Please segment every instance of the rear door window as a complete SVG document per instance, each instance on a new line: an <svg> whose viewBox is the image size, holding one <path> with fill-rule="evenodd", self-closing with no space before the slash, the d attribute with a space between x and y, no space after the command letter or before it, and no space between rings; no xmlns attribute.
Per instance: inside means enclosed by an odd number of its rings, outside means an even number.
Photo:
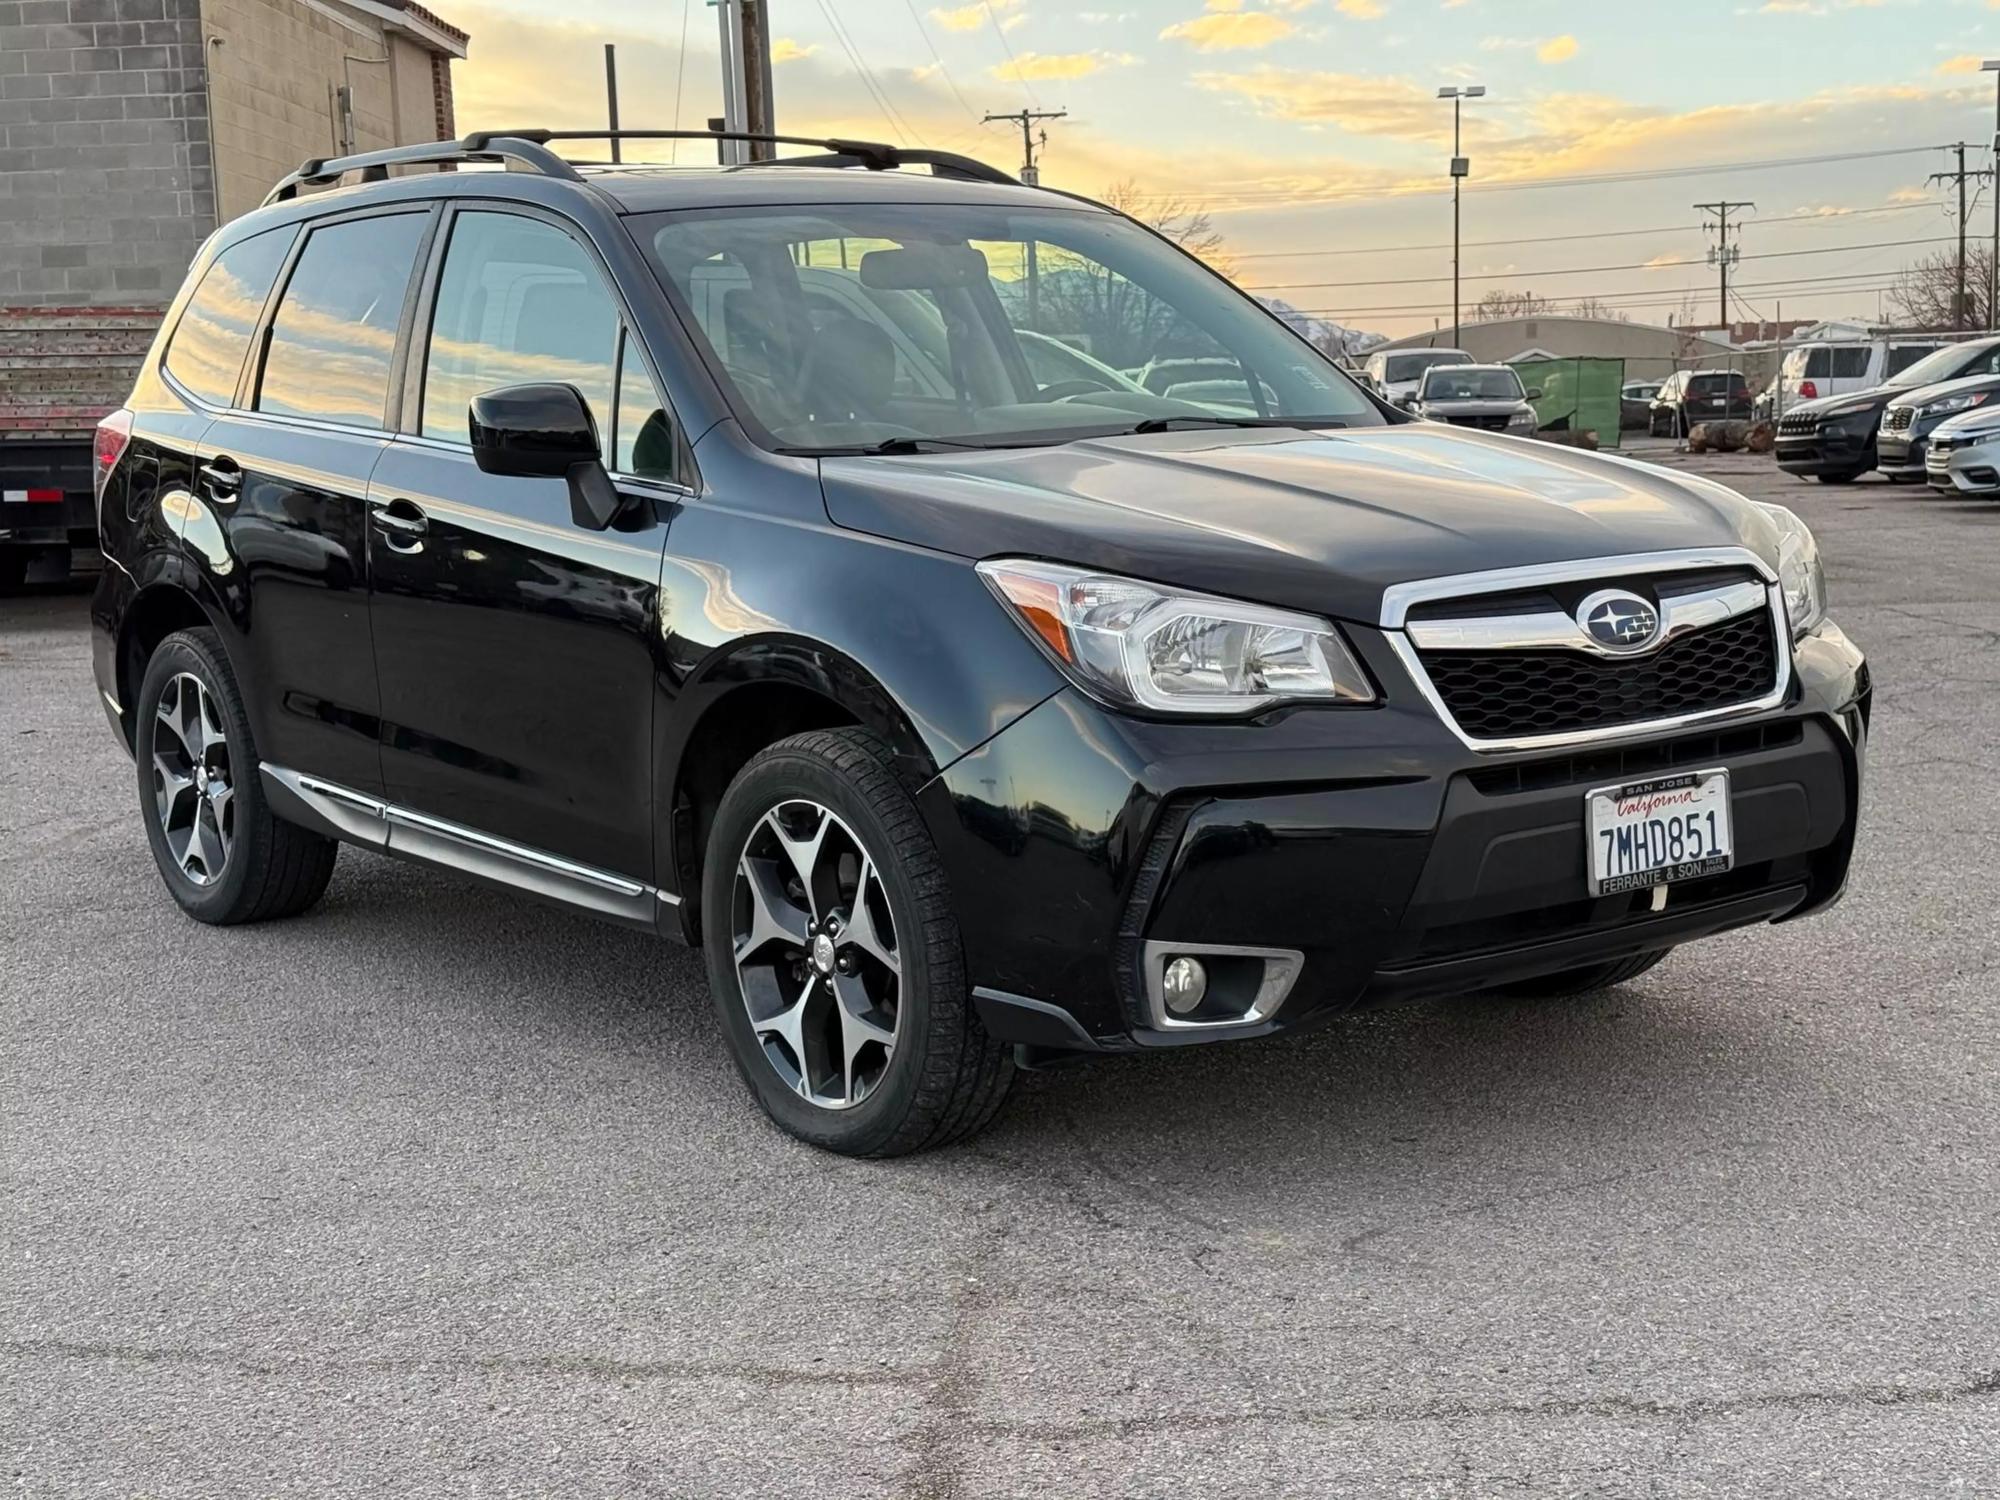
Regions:
<svg viewBox="0 0 2000 1500"><path fill-rule="evenodd" d="M456 217L439 284L426 361L421 432L427 437L462 444L469 443L467 409L472 398L486 391L527 383L556 382L573 385L582 395L606 443L612 434L614 376L621 317L591 254L567 233L541 220L502 212L470 211Z"/></svg>
<svg viewBox="0 0 2000 1500"><path fill-rule="evenodd" d="M418 248L430 217L425 211L344 220L313 229L297 261L272 321L256 403L258 411L311 418L359 428L383 429L398 328Z"/></svg>
<svg viewBox="0 0 2000 1500"><path fill-rule="evenodd" d="M1840 379L1865 378L1868 372L1871 351L1863 346L1831 349L1831 377Z"/></svg>
<svg viewBox="0 0 2000 1500"><path fill-rule="evenodd" d="M172 378L202 400L217 406L233 406L244 357L268 296L296 235L295 225L258 234L224 250L208 268L173 334L163 365Z"/></svg>
<svg viewBox="0 0 2000 1500"><path fill-rule="evenodd" d="M1939 346L1923 344L1892 346L1887 353L1886 375L1895 376L1934 351Z"/></svg>

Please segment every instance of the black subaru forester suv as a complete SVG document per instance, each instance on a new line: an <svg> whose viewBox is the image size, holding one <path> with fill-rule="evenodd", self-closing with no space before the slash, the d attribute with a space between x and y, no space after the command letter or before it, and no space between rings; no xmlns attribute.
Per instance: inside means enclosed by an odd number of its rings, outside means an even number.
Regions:
<svg viewBox="0 0 2000 1500"><path fill-rule="evenodd" d="M99 433L97 484L107 567L94 603L94 674L114 728L135 756L141 819L168 890L194 918L222 925L302 912L325 891L341 841L448 868L703 947L722 1030L757 1100L785 1130L839 1152L892 1155L961 1136L994 1116L1016 1068L1062 1057L1263 1037L1399 997L1491 989L1566 994L1630 979L1691 938L1813 912L1842 892L1854 834L1870 692L1864 658L1828 618L1815 541L1797 518L1700 478L1531 440L1407 420L1197 260L1121 214L945 154L829 141L812 157L710 169L581 168L531 130L306 165L200 253L131 397Z"/></svg>

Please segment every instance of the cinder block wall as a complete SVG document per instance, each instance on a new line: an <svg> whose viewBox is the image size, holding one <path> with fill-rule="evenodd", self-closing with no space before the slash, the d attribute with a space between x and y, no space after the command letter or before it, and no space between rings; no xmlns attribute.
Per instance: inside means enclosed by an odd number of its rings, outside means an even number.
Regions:
<svg viewBox="0 0 2000 1500"><path fill-rule="evenodd" d="M197 245L215 228L199 0L0 0L0 306L145 306L170 300Z"/></svg>

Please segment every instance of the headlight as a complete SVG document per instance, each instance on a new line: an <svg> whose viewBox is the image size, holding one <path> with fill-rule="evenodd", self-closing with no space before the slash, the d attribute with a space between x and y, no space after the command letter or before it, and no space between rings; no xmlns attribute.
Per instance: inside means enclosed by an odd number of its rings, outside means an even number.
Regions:
<svg viewBox="0 0 2000 1500"><path fill-rule="evenodd" d="M1943 398L1926 404L1920 410L1927 415L1942 415L1960 412L1979 406L1988 401L1990 392L1964 393Z"/></svg>
<svg viewBox="0 0 2000 1500"><path fill-rule="evenodd" d="M1514 413L1510 416L1508 426L1510 431L1535 430L1537 426L1537 416L1534 410L1530 409Z"/></svg>
<svg viewBox="0 0 2000 1500"><path fill-rule="evenodd" d="M1780 583L1795 639L1817 626L1826 615L1826 586L1818 546L1810 530L1798 516L1783 506L1758 501L1760 507L1780 532Z"/></svg>
<svg viewBox="0 0 2000 1500"><path fill-rule="evenodd" d="M1043 562L995 559L978 565L978 571L1025 630L1086 687L1118 705L1185 714L1241 714L1293 699L1359 703L1374 701L1375 691L1337 629L1322 618L1207 596L1180 593L1159 585Z"/></svg>

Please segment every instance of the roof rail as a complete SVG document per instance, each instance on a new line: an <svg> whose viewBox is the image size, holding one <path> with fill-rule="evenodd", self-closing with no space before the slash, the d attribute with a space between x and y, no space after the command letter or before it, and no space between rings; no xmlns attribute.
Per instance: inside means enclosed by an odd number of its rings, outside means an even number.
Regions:
<svg viewBox="0 0 2000 1500"><path fill-rule="evenodd" d="M891 170L904 165L929 165L941 175L998 184L1019 185L1017 179L983 162L956 153L894 146L887 143L836 138L816 138L753 132L694 130L617 130L607 131L534 129L475 133L464 138L467 146L482 145L501 138L543 145L559 141L693 140L717 142L725 140L820 147L826 154L814 157L776 158L748 163L754 166L857 166L872 170Z"/></svg>
<svg viewBox="0 0 2000 1500"><path fill-rule="evenodd" d="M728 131L662 130L624 130L606 131L525 129L474 132L457 141L438 141L329 158L310 158L280 181L263 200L266 205L293 199L303 187L327 185L352 172L360 172L362 182L386 180L390 166L480 162L511 162L543 175L579 183L585 180L574 165L547 148L552 141L680 140L737 141L822 147L822 156L760 160L753 166L838 166L880 171L907 165L929 165L937 175L997 184L1019 185L1017 179L981 161L953 153L864 141Z"/></svg>
<svg viewBox="0 0 2000 1500"><path fill-rule="evenodd" d="M487 132L458 141L440 141L401 146L341 157L309 159L279 182L263 200L266 205L294 198L302 187L331 184L350 172L361 172L363 181L385 181L389 166L455 163L475 161L515 162L544 175L577 182L585 180L573 167L540 143L518 136Z"/></svg>

